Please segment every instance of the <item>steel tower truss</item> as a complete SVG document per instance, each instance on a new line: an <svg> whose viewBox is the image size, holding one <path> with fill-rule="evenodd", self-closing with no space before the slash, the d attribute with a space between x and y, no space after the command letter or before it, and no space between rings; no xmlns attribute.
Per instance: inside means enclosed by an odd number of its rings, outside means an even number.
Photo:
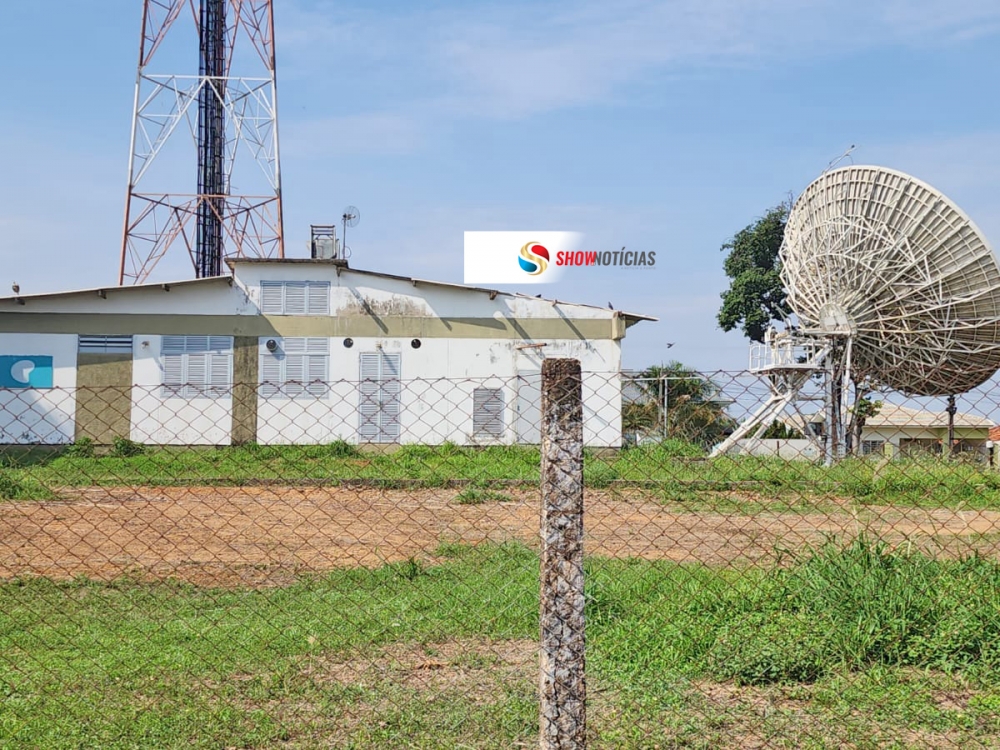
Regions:
<svg viewBox="0 0 1000 750"><path fill-rule="evenodd" d="M184 248L198 277L221 275L223 256L284 257L278 139L273 12L272 0L144 0L142 30L133 114L128 187L119 277L120 285L146 281L165 254ZM193 43L190 56L173 54L172 41L193 30L200 49L198 74L165 73L161 68L193 62Z"/></svg>

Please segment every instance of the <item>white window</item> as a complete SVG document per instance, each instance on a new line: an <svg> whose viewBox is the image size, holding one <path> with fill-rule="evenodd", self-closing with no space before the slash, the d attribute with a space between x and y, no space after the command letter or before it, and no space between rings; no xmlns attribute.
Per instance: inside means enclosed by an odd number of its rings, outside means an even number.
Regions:
<svg viewBox="0 0 1000 750"><path fill-rule="evenodd" d="M398 442L400 437L401 393L400 369L401 365L401 354L391 354L379 351L360 354L359 417L359 437L361 441L369 442L388 443Z"/></svg>
<svg viewBox="0 0 1000 750"><path fill-rule="evenodd" d="M224 336L183 336L170 335L162 337L161 352L163 371L163 396L188 398L203 397L220 397L228 394L232 377L232 338Z"/></svg>
<svg viewBox="0 0 1000 750"><path fill-rule="evenodd" d="M504 394L502 389L496 388L475 388L473 392L473 433L477 436L502 437L504 432Z"/></svg>
<svg viewBox="0 0 1000 750"><path fill-rule="evenodd" d="M311 336L279 339L261 338L260 373L261 383L260 394L265 397L291 398L307 396L314 397L325 397L328 392L330 339ZM268 349L268 341L274 341L274 350Z"/></svg>
<svg viewBox="0 0 1000 750"><path fill-rule="evenodd" d="M262 281L260 306L262 313L280 315L328 315L330 310L330 283L314 281Z"/></svg>
<svg viewBox="0 0 1000 750"><path fill-rule="evenodd" d="M882 454L884 451L884 440L863 440L861 443L861 454L864 456Z"/></svg>

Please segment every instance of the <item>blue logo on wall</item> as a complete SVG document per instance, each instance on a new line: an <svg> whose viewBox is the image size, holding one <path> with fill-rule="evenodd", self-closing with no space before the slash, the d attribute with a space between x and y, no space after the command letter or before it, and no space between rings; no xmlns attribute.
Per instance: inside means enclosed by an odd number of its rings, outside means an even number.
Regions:
<svg viewBox="0 0 1000 750"><path fill-rule="evenodd" d="M0 388L17 389L40 389L53 387L53 356L46 356L0 355Z"/></svg>

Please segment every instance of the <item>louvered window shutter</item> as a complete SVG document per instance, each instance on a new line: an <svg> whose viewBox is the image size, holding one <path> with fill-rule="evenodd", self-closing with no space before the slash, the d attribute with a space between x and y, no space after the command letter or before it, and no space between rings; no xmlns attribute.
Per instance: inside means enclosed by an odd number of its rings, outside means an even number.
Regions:
<svg viewBox="0 0 1000 750"><path fill-rule="evenodd" d="M281 395L281 387L284 380L282 362L277 352L273 353L264 349L261 354L260 365L261 388L260 392L261 396L268 398Z"/></svg>
<svg viewBox="0 0 1000 750"><path fill-rule="evenodd" d="M162 357L164 372L163 390L166 397L180 396L182 387L184 383L184 374L183 365L184 355L180 353L165 354Z"/></svg>
<svg viewBox="0 0 1000 750"><path fill-rule="evenodd" d="M79 335L78 340L78 352L83 353L131 353L133 348L133 340L131 335Z"/></svg>
<svg viewBox="0 0 1000 750"><path fill-rule="evenodd" d="M306 312L306 282L285 282L285 295L284 314L289 315L304 315Z"/></svg>
<svg viewBox="0 0 1000 750"><path fill-rule="evenodd" d="M307 290L306 312L311 315L328 315L330 310L330 284L325 282L309 282L307 286Z"/></svg>
<svg viewBox="0 0 1000 750"><path fill-rule="evenodd" d="M185 336L167 335L162 337L162 354L182 354L186 351L185 344Z"/></svg>
<svg viewBox="0 0 1000 750"><path fill-rule="evenodd" d="M261 364L262 394L287 398L301 397L306 394L317 397L323 397L328 393L329 354L329 339L320 337L287 337L282 340L279 350L274 353L261 351Z"/></svg>
<svg viewBox="0 0 1000 750"><path fill-rule="evenodd" d="M202 392L207 381L208 369L208 353L192 353L185 354L186 360L185 387L183 391L183 395L188 398L197 397Z"/></svg>
<svg viewBox="0 0 1000 750"><path fill-rule="evenodd" d="M214 352L208 355L210 361L209 386L212 393L218 396L223 396L228 393L231 382L231 375L230 371L231 359L228 355L222 352Z"/></svg>
<svg viewBox="0 0 1000 750"><path fill-rule="evenodd" d="M401 359L401 354L382 354L382 415L380 427L380 442L398 442L401 432L400 418L401 414L401 392L402 388L400 379Z"/></svg>
<svg viewBox="0 0 1000 750"><path fill-rule="evenodd" d="M329 339L313 337L305 340L305 348L307 353L305 369L306 392L315 397L322 397L326 395L328 387L329 371Z"/></svg>
<svg viewBox="0 0 1000 750"><path fill-rule="evenodd" d="M473 392L473 434L495 437L503 436L504 418L504 395L502 389L484 388L476 388Z"/></svg>
<svg viewBox="0 0 1000 750"><path fill-rule="evenodd" d="M261 312L265 314L282 314L284 305L283 300L283 292L284 286L282 282L270 281L261 281Z"/></svg>
<svg viewBox="0 0 1000 750"><path fill-rule="evenodd" d="M380 352L360 353L359 414L359 438L364 441L373 442L378 440L380 433L379 425L380 407Z"/></svg>
<svg viewBox="0 0 1000 750"><path fill-rule="evenodd" d="M163 391L164 396L191 398L202 396L221 396L228 393L232 372L232 338L223 336L181 336L172 335L162 337L161 354L164 372Z"/></svg>

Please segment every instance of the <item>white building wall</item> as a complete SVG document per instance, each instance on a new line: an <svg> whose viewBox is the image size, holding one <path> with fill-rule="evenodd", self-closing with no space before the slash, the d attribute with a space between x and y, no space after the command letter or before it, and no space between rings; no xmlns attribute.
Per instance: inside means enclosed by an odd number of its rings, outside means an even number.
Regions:
<svg viewBox="0 0 1000 750"><path fill-rule="evenodd" d="M420 348L413 349L409 339L354 338L352 348L343 347L343 338L332 338L330 349L330 391L325 397L303 396L296 398L260 396L258 406L258 440L262 443L325 443L340 439L354 443L359 442L359 354L380 351L400 354L402 387L400 422L402 443L437 444L451 442L462 445L517 441L518 390L525 387L525 379L517 377L527 369L540 370L542 356L538 350L520 350L521 342L516 340L422 338ZM585 374L583 383L585 444L596 446L619 446L621 441L621 402L618 376L619 344L615 340L546 342L544 356L579 357ZM501 388L504 393L504 435L498 441L473 434L473 393L476 388ZM541 393L532 393L530 400L537 409ZM537 435L525 439L537 443Z"/></svg>
<svg viewBox="0 0 1000 750"><path fill-rule="evenodd" d="M410 347L410 338L355 338L353 348L343 348L343 338L330 339L330 392L323 398L260 398L258 408L258 440L264 443L358 441L359 353L379 350L400 353L402 381L401 441L434 444L449 441L464 445L484 440L473 434L473 392L478 386L504 389L504 442L538 442L539 374L543 357L580 358L584 374L584 438L589 446L621 445L620 340L610 339L523 340L516 338L422 338L419 350ZM260 280L314 280L331 282L331 315L369 320L371 315L393 318L423 318L447 325L449 320L472 319L508 321L497 329L506 336L516 322L532 319L590 321L591 332L606 324L609 337L617 324L614 311L593 307L373 275L321 264L246 264L239 264L233 284L212 280L164 289L162 285L123 289L109 288L104 296L89 293L27 299L26 312L46 313L230 316L258 314ZM231 397L186 399L162 395L161 336L135 334L131 438L141 442L169 444L228 444L232 429ZM0 438L29 442L71 442L74 434L76 334L0 334L0 347L15 354L53 354L56 389L49 393L19 389L16 393L0 393L0 404L31 401L31 408L21 412L5 408L0 418ZM535 426L528 433L522 429L526 421Z"/></svg>
<svg viewBox="0 0 1000 750"><path fill-rule="evenodd" d="M53 360L53 388L0 388L0 444L64 444L73 442L75 433L77 336L72 334L29 334L1 333L0 338L0 356L51 356Z"/></svg>
<svg viewBox="0 0 1000 750"><path fill-rule="evenodd" d="M491 299L486 291L434 283L391 278L345 269L338 275L334 266L317 264L263 264L248 263L237 265L236 287L252 307L260 303L260 281L300 281L304 279L331 282L331 314L368 314L374 312L380 315L452 318L477 317L496 317L556 319L567 317L574 319L606 319L610 328L614 312L603 308L524 297L500 294Z"/></svg>
<svg viewBox="0 0 1000 750"><path fill-rule="evenodd" d="M220 445L229 443L232 425L232 403L231 392L220 398L191 398L165 397L162 392L163 368L161 353L161 337L153 335L136 335L134 339L131 439L138 442L167 445Z"/></svg>
<svg viewBox="0 0 1000 750"><path fill-rule="evenodd" d="M788 460L807 460L814 461L822 458L821 452L818 446L808 439L776 439L768 438L754 439L750 438L738 441L739 454L746 455L782 458Z"/></svg>

